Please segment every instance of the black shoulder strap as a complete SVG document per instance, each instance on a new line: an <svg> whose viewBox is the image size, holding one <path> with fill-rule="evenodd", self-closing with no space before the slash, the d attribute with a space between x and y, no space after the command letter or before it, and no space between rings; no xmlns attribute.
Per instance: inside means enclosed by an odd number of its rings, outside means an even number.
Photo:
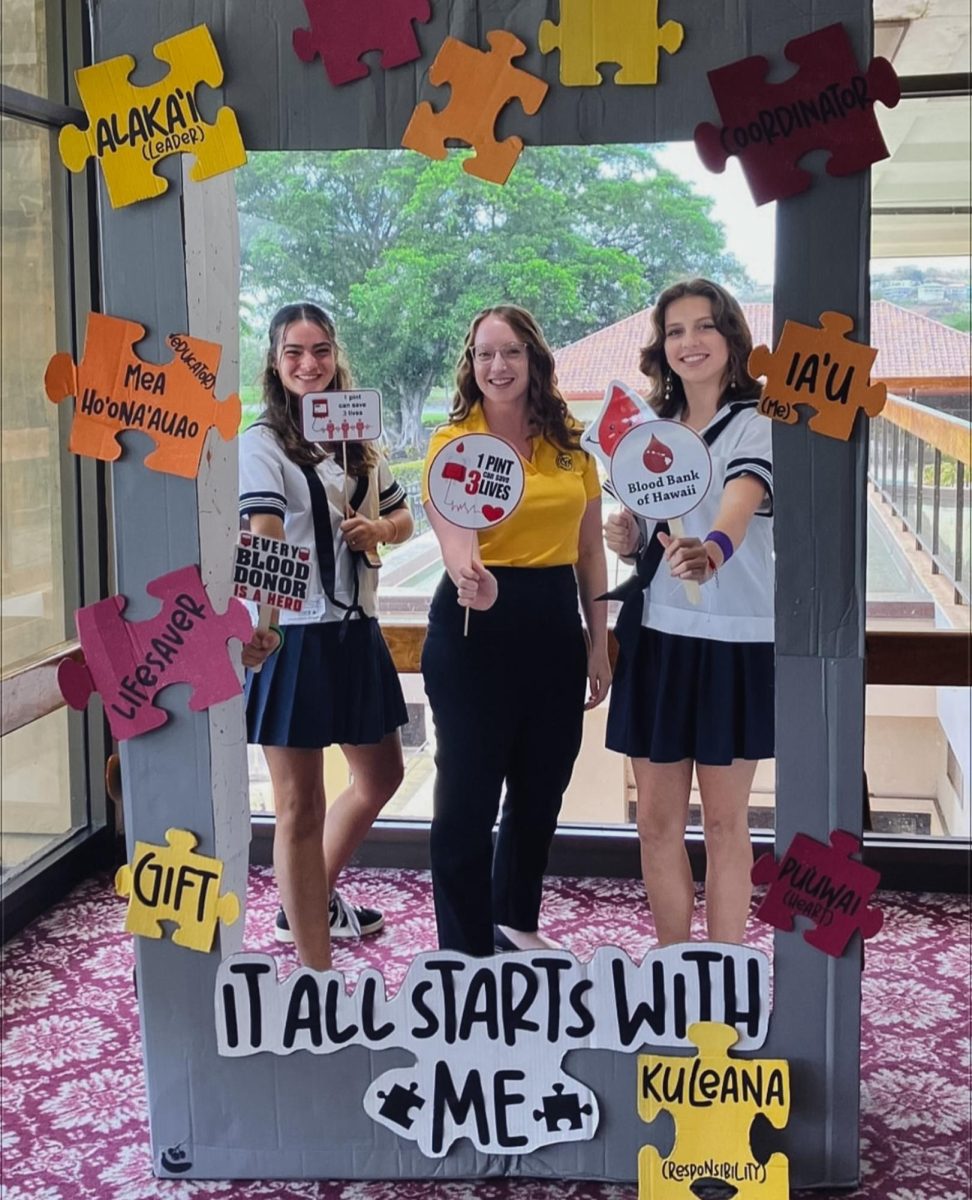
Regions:
<svg viewBox="0 0 972 1200"><path fill-rule="evenodd" d="M359 597L358 554L352 553L354 575L352 602L350 606L336 599L334 594L336 571L330 512L326 490L314 466L307 464L300 466L308 485L310 495L316 548L321 586L329 602L337 608L345 609L345 620L355 612L365 615L358 602ZM367 479L365 479L365 493L367 490Z"/></svg>

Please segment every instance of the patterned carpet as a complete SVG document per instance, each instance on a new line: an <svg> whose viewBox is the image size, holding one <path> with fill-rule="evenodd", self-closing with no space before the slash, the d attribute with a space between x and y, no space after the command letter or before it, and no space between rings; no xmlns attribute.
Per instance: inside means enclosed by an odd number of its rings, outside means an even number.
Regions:
<svg viewBox="0 0 972 1200"><path fill-rule="evenodd" d="M366 1183L224 1183L157 1180L151 1175L130 939L122 932L123 906L104 877L90 881L5 946L3 958L2 1157L1 1200L193 1200L213 1196L228 1200L256 1197L365 1200L634 1200L637 1187L572 1182ZM969 1048L970 908L967 897L884 894L885 928L869 946L863 994L862 1184L842 1200L969 1200L970 1068ZM353 977L365 966L380 966L391 988L397 987L414 952L435 948L428 875L417 871L348 871L348 894L386 910L387 930L364 943L338 943L335 965ZM638 959L654 942L639 886L633 880L553 880L546 890L543 927L583 959L604 941L620 946ZM276 897L268 871L251 871L245 947L281 954L286 970L296 957L271 939ZM769 930L759 925L752 941L769 951ZM826 1200L822 1192L799 1194Z"/></svg>

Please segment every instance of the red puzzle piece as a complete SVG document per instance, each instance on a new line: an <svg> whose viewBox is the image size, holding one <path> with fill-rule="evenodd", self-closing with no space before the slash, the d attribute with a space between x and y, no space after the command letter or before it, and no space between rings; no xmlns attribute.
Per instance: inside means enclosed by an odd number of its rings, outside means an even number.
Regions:
<svg viewBox="0 0 972 1200"><path fill-rule="evenodd" d="M136 322L93 312L88 317L84 354L78 366L66 352L52 356L43 380L48 398L56 404L73 395L77 399L68 448L74 453L112 462L122 455L117 435L129 429L144 432L156 442L156 448L144 458L146 468L192 479L198 474L204 441L212 425L226 442L236 435L241 419L241 402L235 393L222 402L215 399L214 388L221 355L220 345L182 334L169 335L167 342L174 359L164 366L148 363L138 357L133 346L145 336L145 327Z"/></svg>
<svg viewBox="0 0 972 1200"><path fill-rule="evenodd" d="M194 689L188 708L197 712L241 694L242 688L224 645L232 637L246 643L252 634L251 618L241 601L231 599L224 614L217 614L210 603L197 566L190 565L161 576L147 585L146 592L163 602L158 616L141 622L127 622L122 615L127 602L124 596L112 596L76 611L76 624L85 660L82 664L69 659L61 663L56 678L66 702L75 709L84 709L92 693L99 691L114 738L123 740L166 724L167 714L153 705L155 694L171 683L191 683Z"/></svg>
<svg viewBox="0 0 972 1200"><path fill-rule="evenodd" d="M387 70L418 59L422 54L411 22L425 23L431 18L430 0L368 0L363 4L358 0L303 0L311 28L294 30L293 46L298 58L308 63L319 55L331 84L338 86L367 75L370 69L359 60L368 51L382 50L381 67Z"/></svg>
<svg viewBox="0 0 972 1200"><path fill-rule="evenodd" d="M856 929L865 939L874 936L883 925L883 912L865 906L879 884L879 873L850 857L860 851L860 840L848 832L837 830L830 833L830 847L802 833L795 836L779 865L770 853L759 858L752 869L752 882L771 885L755 916L780 930L793 931L795 915L802 915L814 922L815 928L804 933L804 941L832 956L841 957Z"/></svg>
<svg viewBox="0 0 972 1200"><path fill-rule="evenodd" d="M873 111L876 99L893 108L900 98L900 83L889 61L881 57L872 59L865 73L860 70L844 25L834 24L790 41L783 50L787 59L801 68L783 83L765 83L769 60L756 55L707 73L724 124L722 128L705 122L695 129L695 145L706 168L721 174L730 155L738 155L757 205L795 195L810 186L812 175L798 166L799 159L813 149L831 150L826 172L836 177L855 173L890 155Z"/></svg>

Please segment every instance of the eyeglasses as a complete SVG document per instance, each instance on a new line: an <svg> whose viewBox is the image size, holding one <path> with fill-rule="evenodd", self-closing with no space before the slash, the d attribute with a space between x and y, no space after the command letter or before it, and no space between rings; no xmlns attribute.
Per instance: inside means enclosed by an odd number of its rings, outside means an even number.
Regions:
<svg viewBox="0 0 972 1200"><path fill-rule="evenodd" d="M512 363L522 360L527 352L527 344L523 342L511 342L499 347L477 346L472 348L472 356L477 363L484 364L490 364L497 353L498 353L506 363Z"/></svg>

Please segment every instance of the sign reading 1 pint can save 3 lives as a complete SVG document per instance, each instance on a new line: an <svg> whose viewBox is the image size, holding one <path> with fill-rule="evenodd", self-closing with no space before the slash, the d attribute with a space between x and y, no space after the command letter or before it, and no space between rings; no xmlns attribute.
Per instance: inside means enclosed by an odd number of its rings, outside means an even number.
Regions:
<svg viewBox="0 0 972 1200"><path fill-rule="evenodd" d="M237 598L251 601L268 610L274 608L284 611L300 612L307 598L312 559L309 547L289 543L248 532L241 532L236 547L234 565L234 594Z"/></svg>
<svg viewBox="0 0 972 1200"><path fill-rule="evenodd" d="M325 442L332 443L376 440L382 435L381 393L373 388L353 391L330 391L303 395L301 402L302 433L307 441L317 443Z"/></svg>

